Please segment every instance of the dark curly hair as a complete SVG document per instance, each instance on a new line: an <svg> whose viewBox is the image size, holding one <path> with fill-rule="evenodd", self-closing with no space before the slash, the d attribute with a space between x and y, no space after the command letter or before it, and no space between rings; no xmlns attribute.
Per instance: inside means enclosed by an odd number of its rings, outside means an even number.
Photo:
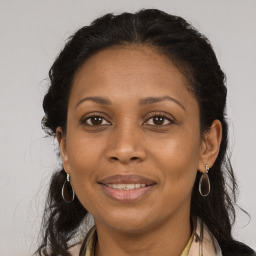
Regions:
<svg viewBox="0 0 256 256"><path fill-rule="evenodd" d="M211 45L208 39L182 18L154 9L144 9L134 13L123 13L119 15L108 14L95 20L91 24L80 29L70 38L49 71L50 87L44 98L43 105L45 115L42 121L43 129L51 136L56 137L56 128L60 126L65 131L67 119L67 107L74 76L83 63L91 56L105 48L117 45L148 45L156 48L166 56L170 58L187 79L189 88L197 99L200 109L200 125L202 134L210 128L213 121L217 119L222 123L222 139L219 154L209 173L211 184L211 192L208 197L203 197L198 193L199 173L196 178L192 194L191 209L191 215L200 217L208 227L219 243L224 255L249 255L250 249L246 246L234 240L231 233L232 224L235 220L235 213L234 204L236 200L236 193L237 185L227 152L228 138L228 128L225 114L227 90L225 84L225 76L219 65ZM72 239L76 236L83 221L88 213L76 197L72 203L66 205L61 196L61 188L67 176L63 169L54 173L52 177L45 209L43 225L43 240L37 252L41 255L58 256L56 255L68 256L72 254L68 250L72 245Z"/></svg>

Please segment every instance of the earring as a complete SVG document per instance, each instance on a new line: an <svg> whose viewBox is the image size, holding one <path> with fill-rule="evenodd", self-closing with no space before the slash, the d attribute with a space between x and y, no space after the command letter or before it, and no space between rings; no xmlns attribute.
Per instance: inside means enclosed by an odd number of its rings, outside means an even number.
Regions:
<svg viewBox="0 0 256 256"><path fill-rule="evenodd" d="M73 202L74 198L75 198L75 194L71 183L70 180L70 176L67 172L67 177L62 187L62 196L63 200L67 203L69 203Z"/></svg>
<svg viewBox="0 0 256 256"><path fill-rule="evenodd" d="M200 194L204 197L208 196L210 192L210 181L208 175L209 168L207 164L205 166L206 172L202 174L202 175L199 182L199 190Z"/></svg>

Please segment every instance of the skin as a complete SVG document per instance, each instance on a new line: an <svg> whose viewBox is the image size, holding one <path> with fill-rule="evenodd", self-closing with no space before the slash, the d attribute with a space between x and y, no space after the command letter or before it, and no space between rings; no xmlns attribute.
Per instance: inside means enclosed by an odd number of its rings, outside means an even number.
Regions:
<svg viewBox="0 0 256 256"><path fill-rule="evenodd" d="M70 175L73 187L77 196L82 204L94 217L97 229L98 241L96 248L96 255L106 256L115 255L125 256L130 255L180 255L191 235L190 212L191 194L197 171L205 172L205 164L211 167L216 159L218 154L221 138L221 125L218 119L214 121L210 130L204 134L200 134L199 123L199 106L194 96L188 89L187 80L174 64L157 50L146 46L115 46L101 51L86 61L76 74L70 96L68 106L67 127L64 133L60 126L57 133L64 169ZM108 197L97 182L102 179L117 174L125 175L130 174L141 175L155 181L157 185L148 193L137 200L126 203L118 202ZM173 100L166 100L142 105L138 103L145 97L162 97L169 96ZM107 98L112 103L108 105L82 99L95 96ZM103 117L102 122L98 120L98 125L92 125L92 114ZM155 115L161 115L163 119L158 124Z"/></svg>

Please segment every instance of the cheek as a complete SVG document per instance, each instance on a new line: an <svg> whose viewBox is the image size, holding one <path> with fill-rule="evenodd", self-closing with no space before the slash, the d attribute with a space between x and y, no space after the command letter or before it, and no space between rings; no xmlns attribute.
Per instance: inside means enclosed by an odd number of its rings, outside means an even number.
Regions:
<svg viewBox="0 0 256 256"><path fill-rule="evenodd" d="M199 136L189 136L188 137L189 133L181 133L180 136L175 136L175 138L170 139L165 142L164 146L154 147L157 149L151 154L155 156L155 162L158 167L161 171L163 185L163 189L170 192L166 194L168 194L178 198L183 194L186 196L190 195L194 182L197 171L197 168L200 157L200 149Z"/></svg>
<svg viewBox="0 0 256 256"><path fill-rule="evenodd" d="M77 195L82 202L84 200L85 196L90 198L94 193L94 185L96 185L96 181L97 171L99 164L99 160L102 156L101 152L103 152L101 144L96 144L97 140L93 140L93 142L82 134L78 134L80 132L72 133L77 135L68 137L67 146L68 161L69 165L70 172L72 184Z"/></svg>
<svg viewBox="0 0 256 256"><path fill-rule="evenodd" d="M83 130L75 129L70 129L70 132L67 137L67 152L69 165L71 170L70 170L73 175L88 175L88 170L93 171L93 167L97 165L101 156L103 142L99 139L91 138L85 135Z"/></svg>

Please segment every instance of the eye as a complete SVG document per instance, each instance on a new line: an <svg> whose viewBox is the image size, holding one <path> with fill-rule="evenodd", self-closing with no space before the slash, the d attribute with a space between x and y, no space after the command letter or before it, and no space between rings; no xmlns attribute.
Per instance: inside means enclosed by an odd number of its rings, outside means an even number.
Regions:
<svg viewBox="0 0 256 256"><path fill-rule="evenodd" d="M170 118L163 114L151 114L151 117L147 119L148 120L144 123L147 125L154 126L163 126L168 125L174 123L174 121Z"/></svg>
<svg viewBox="0 0 256 256"><path fill-rule="evenodd" d="M110 122L109 122L103 117L99 115L96 115L95 113L95 115L83 118L82 123L89 126L99 126L110 125Z"/></svg>

